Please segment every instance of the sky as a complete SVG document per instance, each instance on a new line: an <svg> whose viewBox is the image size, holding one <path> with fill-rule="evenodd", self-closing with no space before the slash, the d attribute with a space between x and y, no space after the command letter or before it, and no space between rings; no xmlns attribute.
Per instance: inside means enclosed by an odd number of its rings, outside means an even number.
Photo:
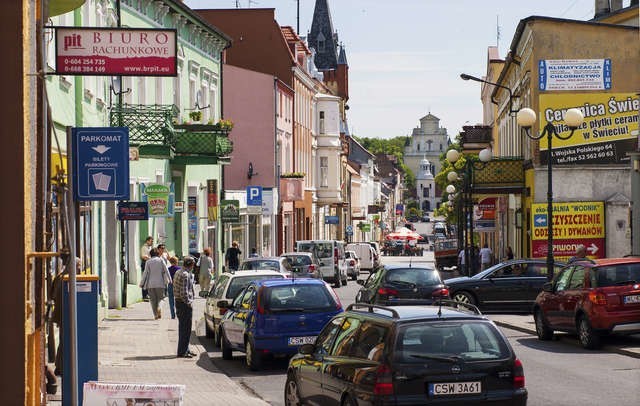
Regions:
<svg viewBox="0 0 640 406"><path fill-rule="evenodd" d="M410 135L413 128L419 127L419 119L430 113L440 118L440 126L445 128L452 139L462 130L462 126L482 123L482 107L480 99L481 83L460 80L461 72L481 78L486 72L488 46L498 46L500 57L505 58L519 21L532 15L581 20L593 19L595 0L539 0L533 1L511 0L328 0L334 28L346 49L349 68L349 104L348 118L351 134L358 137L385 138ZM296 0L184 0L190 8L235 8L237 3L243 8L276 8L276 21L282 26L288 25L296 28ZM311 27L315 0L300 0L300 34L305 36ZM630 0L624 0L623 5L628 6Z"/></svg>

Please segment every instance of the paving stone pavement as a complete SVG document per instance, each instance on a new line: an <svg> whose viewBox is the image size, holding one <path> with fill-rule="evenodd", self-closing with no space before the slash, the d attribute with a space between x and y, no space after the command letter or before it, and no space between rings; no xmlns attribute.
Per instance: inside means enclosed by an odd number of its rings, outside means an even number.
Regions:
<svg viewBox="0 0 640 406"><path fill-rule="evenodd" d="M99 382L110 382L150 384L182 384L186 386L184 401L184 406L209 406L213 405L238 406L260 406L269 404L247 392L216 367L209 358L206 350L200 343L195 330L192 331L190 349L197 354L193 359L176 358L178 334L177 330L178 326L177 319L171 319L167 299L162 302L162 319L154 320L148 301L131 304L125 309L109 309L107 317L99 322L98 342L99 350ZM204 331L202 316L205 302L203 298L197 298L194 307L194 328L200 328ZM62 389L62 384L59 380L58 399ZM49 401L50 405L61 404L55 401Z"/></svg>

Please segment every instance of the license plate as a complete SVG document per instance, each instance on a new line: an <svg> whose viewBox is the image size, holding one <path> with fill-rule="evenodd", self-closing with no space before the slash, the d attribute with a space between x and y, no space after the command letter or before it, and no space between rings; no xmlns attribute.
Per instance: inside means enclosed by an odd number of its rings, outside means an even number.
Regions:
<svg viewBox="0 0 640 406"><path fill-rule="evenodd" d="M625 304L634 303L640 303L640 295L632 295L628 296L625 296L624 299L623 298Z"/></svg>
<svg viewBox="0 0 640 406"><path fill-rule="evenodd" d="M308 344L312 344L315 342L316 336L307 336L305 337L290 337L288 340L288 345L297 345Z"/></svg>
<svg viewBox="0 0 640 406"><path fill-rule="evenodd" d="M481 381L473 381L471 382L463 382L441 383L430 383L428 386L429 396L445 396L449 395L472 394L477 394L481 393Z"/></svg>

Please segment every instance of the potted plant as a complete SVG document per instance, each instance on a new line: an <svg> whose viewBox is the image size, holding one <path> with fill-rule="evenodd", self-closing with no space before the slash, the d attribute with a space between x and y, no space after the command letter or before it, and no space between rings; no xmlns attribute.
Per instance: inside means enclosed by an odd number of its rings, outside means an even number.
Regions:
<svg viewBox="0 0 640 406"><path fill-rule="evenodd" d="M279 176L282 178L303 178L305 177L305 173L303 172L289 172L287 173L283 173Z"/></svg>
<svg viewBox="0 0 640 406"><path fill-rule="evenodd" d="M195 122L199 122L202 118L202 112L198 110L199 111L191 111L189 114L190 119Z"/></svg>

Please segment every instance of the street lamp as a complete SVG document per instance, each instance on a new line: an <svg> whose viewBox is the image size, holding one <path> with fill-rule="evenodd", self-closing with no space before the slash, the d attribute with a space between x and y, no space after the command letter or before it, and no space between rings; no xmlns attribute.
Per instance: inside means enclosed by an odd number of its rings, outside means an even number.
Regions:
<svg viewBox="0 0 640 406"><path fill-rule="evenodd" d="M477 159L470 157L466 157L464 162L462 184L461 209L463 205L467 210L460 210L459 222L458 227L458 238L459 242L464 241L465 273L470 277L473 268L471 266L475 260L475 253L473 247L473 170L483 170L492 158L492 152L490 148L485 148L479 152ZM455 164L461 158L462 154L455 149L451 149L446 153L446 158L455 168ZM457 172L452 171L447 174L447 180L454 182L460 178ZM449 184L445 190L451 196L456 190L455 185ZM468 248L471 241L472 249ZM460 217L464 217L461 223ZM463 235L462 229L466 230ZM449 203L453 204L450 199Z"/></svg>
<svg viewBox="0 0 640 406"><path fill-rule="evenodd" d="M510 113L517 113L518 109L513 110L513 104L512 102L514 97L520 97L512 95L512 91L509 87L496 83L492 82L463 73L460 74L460 78L466 81L471 80L492 85L503 89L507 90L509 94L509 107ZM496 102L492 100L493 104L497 104Z"/></svg>
<svg viewBox="0 0 640 406"><path fill-rule="evenodd" d="M550 281L553 277L554 266L553 247L553 215L552 217L553 203L552 168L552 140L554 136L561 140L568 140L573 134L576 129L582 125L584 118L582 113L579 109L573 108L566 110L564 117L564 121L571 130L570 134L565 136L558 132L556 128L551 121L547 121L541 134L537 135L531 135L530 130L536 120L536 114L531 108L523 108L517 114L517 123L525 130L525 134L531 139L538 140L547 135L547 141L547 221L547 276Z"/></svg>

